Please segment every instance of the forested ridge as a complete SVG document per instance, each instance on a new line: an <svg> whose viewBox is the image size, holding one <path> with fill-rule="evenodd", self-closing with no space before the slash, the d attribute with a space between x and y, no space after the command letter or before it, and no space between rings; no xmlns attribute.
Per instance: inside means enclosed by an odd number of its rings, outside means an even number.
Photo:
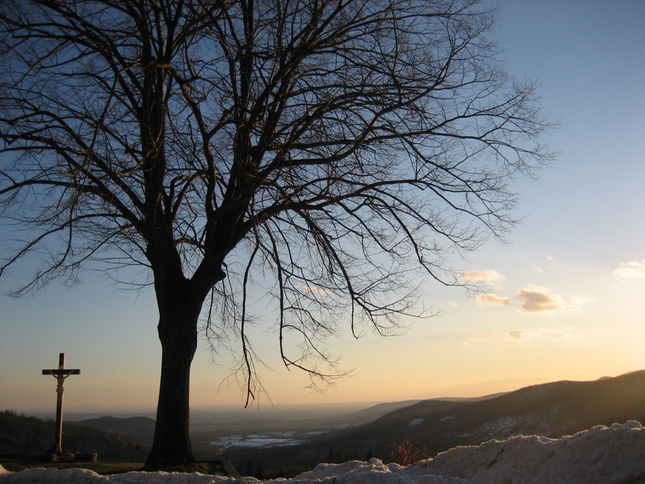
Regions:
<svg viewBox="0 0 645 484"><path fill-rule="evenodd" d="M0 456L23 458L46 454L53 447L55 422L51 419L43 419L18 413L12 410L0 411ZM101 461L143 461L146 456L146 449L130 436L114 432L108 432L88 427L72 422L65 422L64 427L64 437L63 442L64 448L74 452L85 453L97 453Z"/></svg>

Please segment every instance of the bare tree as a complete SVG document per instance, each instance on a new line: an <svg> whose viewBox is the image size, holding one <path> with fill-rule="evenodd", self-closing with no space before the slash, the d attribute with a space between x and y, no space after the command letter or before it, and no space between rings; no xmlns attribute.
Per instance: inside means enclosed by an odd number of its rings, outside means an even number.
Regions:
<svg viewBox="0 0 645 484"><path fill-rule="evenodd" d="M39 248L46 254L41 272L15 292L20 295L57 278L74 279L80 267L93 259L109 270L138 265L150 270L159 310L158 332L163 351L155 438L148 465L181 464L194 460L188 433L190 367L197 345L201 316L214 337L236 334L247 400L257 391L254 353L245 327L255 314L247 294L254 280L271 280L277 304L277 342L286 366L301 368L322 381L335 375L315 362L329 360L319 343L343 321L353 329L364 323L385 334L415 302L415 279L420 271L444 284L457 283L444 261L445 250L473 250L487 234L500 235L514 223L510 211L515 199L508 185L517 172L528 174L549 156L536 139L547 126L534 106L532 83L509 79L494 61L495 48L485 39L494 18L468 0L4 0L0 7L0 194L4 223L29 227L33 235L3 261L2 272Z"/></svg>

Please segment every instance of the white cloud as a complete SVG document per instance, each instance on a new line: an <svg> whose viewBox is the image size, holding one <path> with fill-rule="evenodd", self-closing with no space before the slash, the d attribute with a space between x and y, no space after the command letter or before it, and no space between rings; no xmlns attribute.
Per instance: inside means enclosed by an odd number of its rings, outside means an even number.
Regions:
<svg viewBox="0 0 645 484"><path fill-rule="evenodd" d="M460 278L464 279L469 282L485 281L488 282L497 282L505 280L504 276L496 271L491 269L486 270L472 270L461 272L459 275Z"/></svg>
<svg viewBox="0 0 645 484"><path fill-rule="evenodd" d="M448 301L448 305L454 308L456 308L460 305L455 301Z"/></svg>
<svg viewBox="0 0 645 484"><path fill-rule="evenodd" d="M634 279L641 278L645 277L645 260L641 261L632 261L621 263L614 271L614 275L622 279Z"/></svg>
<svg viewBox="0 0 645 484"><path fill-rule="evenodd" d="M483 294L479 294L474 297L477 302L482 305L508 305L510 300L508 297L502 297L496 294L492 293L485 293Z"/></svg>
<svg viewBox="0 0 645 484"><path fill-rule="evenodd" d="M553 294L550 289L539 286L532 286L532 285L521 289L517 292L515 297L522 301L521 309L523 312L534 313L560 311L566 308L563 298L557 294Z"/></svg>

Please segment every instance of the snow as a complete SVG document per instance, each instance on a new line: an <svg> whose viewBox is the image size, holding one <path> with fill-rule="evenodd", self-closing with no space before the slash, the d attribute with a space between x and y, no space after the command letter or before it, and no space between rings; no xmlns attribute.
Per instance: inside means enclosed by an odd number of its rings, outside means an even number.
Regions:
<svg viewBox="0 0 645 484"><path fill-rule="evenodd" d="M302 444L307 441L293 439L293 432L270 432L265 434L239 435L231 435L223 438L217 441L208 442L212 445L224 449L236 447L251 447L260 448L278 446L289 446Z"/></svg>
<svg viewBox="0 0 645 484"><path fill-rule="evenodd" d="M424 423L425 419L421 418L416 418L409 421L408 425L410 428L421 424Z"/></svg>
<svg viewBox="0 0 645 484"><path fill-rule="evenodd" d="M101 476L89 470L75 469L60 470L39 468L13 473L4 473L0 465L0 484L18 483L43 484L70 482L74 483L135 484L246 484L262 482L266 484L478 484L490 483L553 484L563 483L573 484L645 483L645 429L639 422L629 421L623 425L615 424L610 427L598 426L577 434L556 439L537 436L518 436L503 440L491 440L478 446L458 447L440 454L431 459L406 467L395 464L385 464L376 458L367 462L353 461L342 464L320 464L313 470L299 475L292 479L261 481L248 477L237 479L198 474L133 472L109 476Z"/></svg>

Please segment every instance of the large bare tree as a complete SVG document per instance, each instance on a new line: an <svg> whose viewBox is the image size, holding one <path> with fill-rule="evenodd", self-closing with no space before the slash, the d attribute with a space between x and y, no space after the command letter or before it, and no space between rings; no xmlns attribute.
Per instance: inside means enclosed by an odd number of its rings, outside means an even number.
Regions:
<svg viewBox="0 0 645 484"><path fill-rule="evenodd" d="M277 340L284 363L324 380L335 375L315 362L328 359L319 342L342 322L353 328L364 323L386 333L398 316L412 309L418 272L447 285L457 282L444 263L444 250L473 249L487 233L498 235L514 223L510 212L515 197L508 188L514 173L529 173L549 156L536 140L547 125L534 107L533 84L510 79L494 60L494 48L486 38L494 18L469 0L3 0L0 6L0 193L3 223L29 226L31 236L3 260L2 273L34 251L44 250L43 269L15 293L19 295L56 278L74 278L83 263L95 260L108 270L138 265L149 268L159 310L158 332L163 351L155 440L147 463L152 466L185 464L194 461L189 436L189 375L202 320L212 337L236 334L247 399L257 391L254 354L245 328L254 313L248 294L252 281L274 281L267 290L276 297Z"/></svg>

